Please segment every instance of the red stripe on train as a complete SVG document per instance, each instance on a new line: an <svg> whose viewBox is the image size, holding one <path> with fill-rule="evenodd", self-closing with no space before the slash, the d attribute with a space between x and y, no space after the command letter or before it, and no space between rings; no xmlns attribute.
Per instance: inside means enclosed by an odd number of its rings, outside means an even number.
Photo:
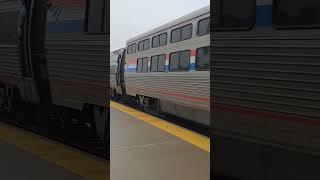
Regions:
<svg viewBox="0 0 320 180"><path fill-rule="evenodd" d="M220 104L216 104L212 107L221 111L226 112L240 113L241 114L256 116L258 117L271 118L275 120L279 120L286 121L292 123L302 124L307 125L316 126L320 126L320 120L310 119L297 116L284 114L268 111L259 110L248 108L244 108L230 105Z"/></svg>
<svg viewBox="0 0 320 180"><path fill-rule="evenodd" d="M199 101L209 102L210 100L210 98L204 98L192 96L182 94L171 91L162 91L150 89L143 88L139 88L135 86L129 86L129 88L137 90L143 90L149 92L153 92L159 94L166 94L171 96L175 96L180 98L192 100Z"/></svg>

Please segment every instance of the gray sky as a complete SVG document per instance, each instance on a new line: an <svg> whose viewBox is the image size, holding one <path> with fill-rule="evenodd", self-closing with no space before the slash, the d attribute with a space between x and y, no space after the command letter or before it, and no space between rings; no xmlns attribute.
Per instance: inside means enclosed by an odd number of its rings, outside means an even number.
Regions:
<svg viewBox="0 0 320 180"><path fill-rule="evenodd" d="M111 51L124 47L127 40L133 37L149 30L163 24L180 17L205 6L210 5L210 0L111 0L111 30L110 35L111 45Z"/></svg>

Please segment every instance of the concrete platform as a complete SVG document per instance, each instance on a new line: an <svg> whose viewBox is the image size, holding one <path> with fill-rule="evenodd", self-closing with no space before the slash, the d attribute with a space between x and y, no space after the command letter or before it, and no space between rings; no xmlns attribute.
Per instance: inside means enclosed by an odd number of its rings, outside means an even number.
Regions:
<svg viewBox="0 0 320 180"><path fill-rule="evenodd" d="M0 123L0 179L7 180L85 180L83 179L92 180L105 180L109 179L109 162L73 148L55 141L7 124Z"/></svg>
<svg viewBox="0 0 320 180"><path fill-rule="evenodd" d="M142 179L153 180L210 180L210 153L184 140L166 132L156 127L135 118L121 111L111 107L110 111L111 121L111 167L110 171L112 180L140 180Z"/></svg>
<svg viewBox="0 0 320 180"><path fill-rule="evenodd" d="M42 159L36 156L24 151L13 145L0 141L0 147L1 151L0 156L0 179L7 180L58 180L56 179L65 180L63 179L70 180L82 180L86 179L70 172L63 168Z"/></svg>

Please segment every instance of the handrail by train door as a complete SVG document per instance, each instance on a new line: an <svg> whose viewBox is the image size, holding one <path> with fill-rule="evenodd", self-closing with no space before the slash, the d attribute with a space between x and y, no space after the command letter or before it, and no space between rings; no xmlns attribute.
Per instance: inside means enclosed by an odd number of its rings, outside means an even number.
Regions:
<svg viewBox="0 0 320 180"><path fill-rule="evenodd" d="M120 69L121 63L122 55L118 55L117 62L116 77L116 82L117 86L120 86Z"/></svg>
<svg viewBox="0 0 320 180"><path fill-rule="evenodd" d="M20 52L20 56L22 67L22 73L24 77L31 78L33 73L32 67L31 56L31 41L30 43L31 34L32 20L33 12L34 0L26 0L24 5L27 11L28 16L27 17L24 21L22 26L21 29L22 30L21 37L17 37L19 38L18 44Z"/></svg>
<svg viewBox="0 0 320 180"><path fill-rule="evenodd" d="M125 80L124 78L125 62L125 58L126 50L124 50L122 54L122 56L120 64L120 82L121 90L123 95L126 96Z"/></svg>

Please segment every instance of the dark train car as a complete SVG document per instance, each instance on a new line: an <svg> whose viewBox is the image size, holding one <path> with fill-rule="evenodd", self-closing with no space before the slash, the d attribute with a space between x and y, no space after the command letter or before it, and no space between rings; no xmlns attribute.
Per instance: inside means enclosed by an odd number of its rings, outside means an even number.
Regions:
<svg viewBox="0 0 320 180"><path fill-rule="evenodd" d="M286 179L319 179L320 149L320 64L319 60L320 54L320 2L316 0L227 0L216 0L213 4L213 27L211 64L212 68L211 85L212 89L212 131L213 135L212 152L212 166L214 175L222 175L242 179L257 179L261 180Z"/></svg>
<svg viewBox="0 0 320 180"><path fill-rule="evenodd" d="M0 25L5 28L0 31L0 66L1 104L4 109L16 115L23 113L21 109L32 106L35 115L41 112L40 125L48 129L56 126L65 128L66 125L91 127L101 139L108 140L108 113L109 105L108 100L109 72L108 53L109 33L108 2L103 0L90 1L82 0L27 0L23 1L3 0L0 3ZM21 37L19 37L18 19L22 19ZM24 8L27 16L21 16Z"/></svg>

